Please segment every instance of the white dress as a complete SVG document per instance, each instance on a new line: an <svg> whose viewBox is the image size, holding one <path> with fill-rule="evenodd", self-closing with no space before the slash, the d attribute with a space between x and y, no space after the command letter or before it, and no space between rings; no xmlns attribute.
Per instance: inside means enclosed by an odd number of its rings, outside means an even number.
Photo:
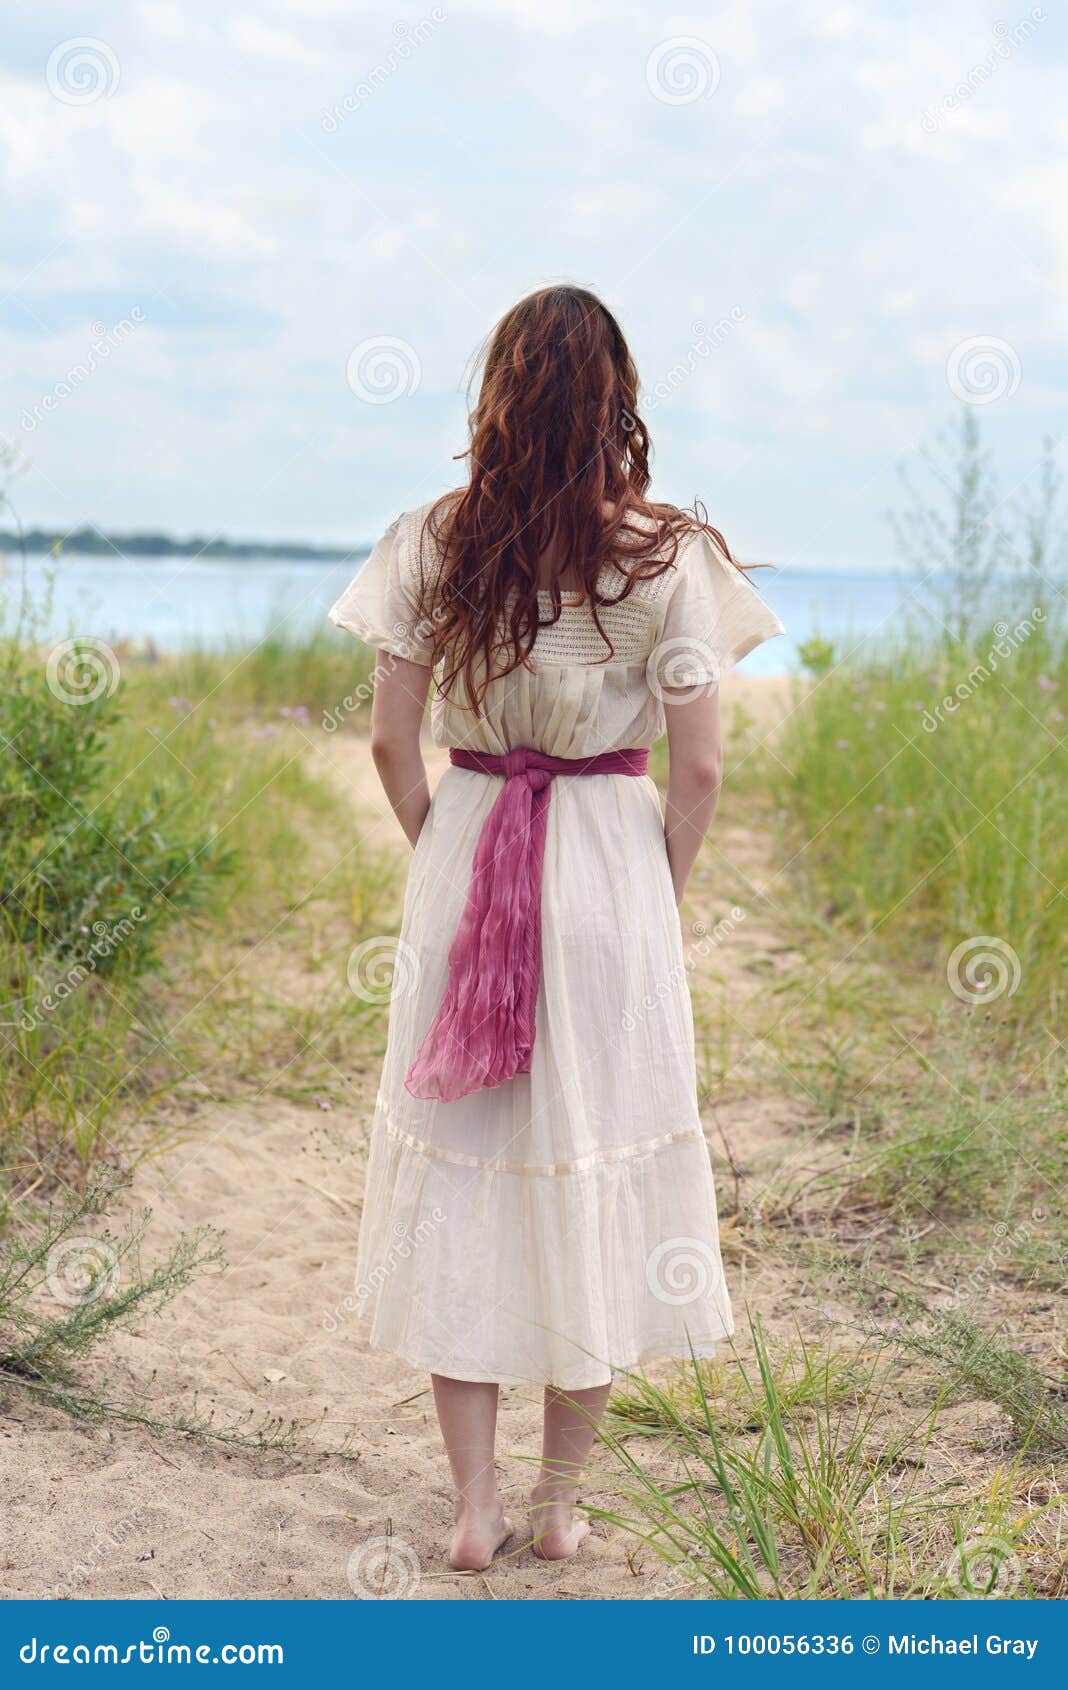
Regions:
<svg viewBox="0 0 1068 1690"><path fill-rule="evenodd" d="M624 775L558 776L552 784L542 886L542 970L531 1072L453 1102L420 1101L405 1091L404 1077L442 999L450 947L468 891L475 843L503 780L451 765L439 782L411 864L390 1013L388 1044L373 1125L356 1276L357 1304L370 1321L370 1341L421 1369L464 1380L587 1388L652 1357L708 1353L734 1326L719 1253L713 1177L697 1104L692 1017L681 933L665 848L659 793L651 778ZM481 718L436 693L431 716L435 743L496 753L527 746L564 759L651 745L666 729L663 688L705 685L782 626L756 592L702 534L682 542L675 566L600 615L616 649L608 661L588 607L566 604L557 623L540 631L528 665L491 684ZM422 509L397 518L329 615L365 643L419 662L429 658L417 607Z"/></svg>

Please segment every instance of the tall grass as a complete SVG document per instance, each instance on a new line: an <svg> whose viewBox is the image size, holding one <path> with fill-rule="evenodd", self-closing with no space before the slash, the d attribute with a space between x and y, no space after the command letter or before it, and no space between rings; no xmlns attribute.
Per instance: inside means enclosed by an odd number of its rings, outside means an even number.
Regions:
<svg viewBox="0 0 1068 1690"><path fill-rule="evenodd" d="M746 1201L789 1225L799 1219L828 1230L851 1212L895 1215L899 1220L936 1215L945 1226L963 1221L988 1230L1037 1207L1048 1209L1049 1192L1058 1190L1063 1159L1064 1099L1056 1066L1015 1074L985 1047L987 1028L974 1021L959 1029L948 1011L923 1028L923 1049L907 1042L900 1028L890 1034L886 1050L877 1046L843 1088L841 1116L819 1121L795 1154L774 1167ZM806 1102L814 1097L807 1068L803 1076ZM898 1017L904 1023L910 1011L901 1006ZM1057 1229L1047 1225L1052 1248Z"/></svg>
<svg viewBox="0 0 1068 1690"><path fill-rule="evenodd" d="M788 720L769 773L774 801L785 814L784 833L792 875L822 918L877 937L880 953L948 975L948 985L963 1002L1000 1004L999 1014L1055 1017L1064 999L1068 866L1068 649L1056 623L1028 612L1009 622L1004 636L993 628L931 648L903 645L877 663L845 665L820 678Z"/></svg>
<svg viewBox="0 0 1068 1690"><path fill-rule="evenodd" d="M308 1006L285 1003L252 962L278 933L292 939L313 920L337 918L340 952L359 882L381 886L381 864L343 846L352 829L341 792L314 749L366 713L371 656L325 634L293 646L267 641L249 653L196 654L150 663L118 645L114 657L87 640L58 686L43 631L45 606L22 604L0 654L0 1187L65 1177L136 1127L142 1145L162 1128L165 1098L177 1088L203 1098L250 1069L264 1075L263 1055L286 1025L287 1066L315 1041ZM322 1031L355 1014L356 1002L347 992L321 1018Z"/></svg>
<svg viewBox="0 0 1068 1690"><path fill-rule="evenodd" d="M726 1370L695 1361L664 1385L639 1377L627 1381L604 1433L624 1500L621 1508L590 1508L591 1514L627 1529L670 1569L670 1585L652 1593L756 1600L802 1598L957 1598L980 1594L1034 1594L1028 1557L1041 1547L1039 1524L1053 1501L1022 1507L1017 1498L1023 1458L966 1499L954 1480L933 1484L924 1477L943 1403L911 1418L890 1375L884 1349L867 1346L843 1360L804 1346L784 1372L756 1321L752 1322L753 1363L737 1358L737 1378L727 1387ZM633 1430L655 1431L668 1442L678 1476L667 1480L631 1449Z"/></svg>
<svg viewBox="0 0 1068 1690"><path fill-rule="evenodd" d="M196 650L178 653L152 666L132 655L130 668L146 701L165 706L171 697L186 699L191 714L215 719L262 711L275 720L284 709L332 733L345 726L367 726L375 653L335 630L326 627L294 640L273 633L244 646L214 651Z"/></svg>
<svg viewBox="0 0 1068 1690"><path fill-rule="evenodd" d="M1015 513L1016 531L1008 535L989 467L970 413L960 432L956 461L936 476L955 475L941 509L916 501L897 526L916 568L910 625L841 662L827 642L815 642L806 654L815 683L802 690L767 770L773 798L782 816L790 871L820 918L877 940L881 954L940 973L956 998L1019 1023L1057 1016L1064 1002L1068 913L1068 650L1063 540L1057 477L1047 461L1036 503Z"/></svg>

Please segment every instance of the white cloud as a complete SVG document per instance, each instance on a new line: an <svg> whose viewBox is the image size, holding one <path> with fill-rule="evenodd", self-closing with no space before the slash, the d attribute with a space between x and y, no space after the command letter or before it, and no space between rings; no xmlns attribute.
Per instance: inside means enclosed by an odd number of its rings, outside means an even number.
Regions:
<svg viewBox="0 0 1068 1690"><path fill-rule="evenodd" d="M952 94L994 39L970 0L950 0L938 14L912 0L895 10L754 0L712 12L651 6L632 14L601 0L543 6L480 0L446 15L330 134L319 120L434 9L418 0L397 10L356 0L144 0L108 8L107 38L123 69L115 97L75 109L50 96L42 69L70 13L42 0L22 66L0 77L0 177L7 194L0 336L16 412L76 350L83 324L144 304L151 321L60 417L34 433L31 521L70 511L99 521L359 537L458 473L449 456L463 446L465 365L496 316L517 295L543 280L570 277L597 286L622 315L648 386L687 355L694 320L717 321L739 306L745 320L654 416L659 489L669 497L707 490L764 555L817 532L828 553L886 555L878 501L846 500L828 529L828 485L848 462L852 485L874 484L950 406L943 370L953 335L993 333L1017 344L1025 374L1011 409L983 419L1024 453L1046 425L1068 278L1068 123L1052 117L1053 29L1019 45L930 129L923 113ZM345 359L358 340L381 332L416 346L424 374L417 394L393 407L361 407L344 382ZM655 99L645 81L649 52L675 35L707 41L723 72L710 97L676 107Z"/></svg>
<svg viewBox="0 0 1068 1690"><path fill-rule="evenodd" d="M739 116L759 118L781 110L786 106L788 97L786 85L781 79L765 75L753 77L742 85L734 99L734 107Z"/></svg>
<svg viewBox="0 0 1068 1690"><path fill-rule="evenodd" d="M324 69L330 62L327 55L310 47L305 39L289 30L267 24L253 15L245 14L231 20L228 27L228 39L243 53L279 61L285 64Z"/></svg>
<svg viewBox="0 0 1068 1690"><path fill-rule="evenodd" d="M189 27L188 11L176 0L141 0L134 11L139 23L158 34L173 40L185 37Z"/></svg>

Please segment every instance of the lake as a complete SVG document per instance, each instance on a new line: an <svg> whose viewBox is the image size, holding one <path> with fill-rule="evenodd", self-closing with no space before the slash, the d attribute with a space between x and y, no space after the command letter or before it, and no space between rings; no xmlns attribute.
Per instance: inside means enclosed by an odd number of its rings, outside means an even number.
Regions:
<svg viewBox="0 0 1068 1690"><path fill-rule="evenodd" d="M29 560L29 582L35 598L42 594L49 569L56 573L49 633L58 638L78 634L109 641L151 639L160 650L250 646L270 632L298 637L324 623L326 612L359 565L359 558L341 563L271 559L261 561L82 556L65 554L56 566L41 556ZM796 667L797 647L817 633L841 646L895 627L898 613L913 587L910 578L890 572L786 570L759 570L754 579L787 628L789 637L768 642L743 661L744 672L769 675ZM0 558L0 590L9 623L11 606L17 602L20 568L18 557Z"/></svg>

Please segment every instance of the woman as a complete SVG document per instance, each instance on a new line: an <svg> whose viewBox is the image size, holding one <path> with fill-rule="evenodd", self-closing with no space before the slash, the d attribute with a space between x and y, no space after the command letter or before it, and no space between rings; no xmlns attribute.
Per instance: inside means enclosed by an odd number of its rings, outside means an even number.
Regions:
<svg viewBox="0 0 1068 1690"><path fill-rule="evenodd" d="M573 1555L589 1526L573 1516L578 1484L616 1372L655 1357L708 1353L733 1327L719 1256L713 1181L696 1098L692 1020L677 905L717 803L721 765L716 685L725 667L782 627L732 561L720 536L695 515L647 500L649 440L637 409L638 377L618 323L592 293L553 286L520 301L493 332L472 423L467 486L395 521L331 612L334 621L378 650L370 749L390 803L413 846L384 1068L374 1123L357 1274L372 1341L430 1374L457 1495L452 1565L482 1569L512 1531L499 1499L493 1455L499 1384L545 1386L542 1468L532 1496L533 1546L546 1559ZM430 798L419 738L431 681L433 740L450 748L450 766ZM644 762L666 725L670 764L665 816Z"/></svg>

